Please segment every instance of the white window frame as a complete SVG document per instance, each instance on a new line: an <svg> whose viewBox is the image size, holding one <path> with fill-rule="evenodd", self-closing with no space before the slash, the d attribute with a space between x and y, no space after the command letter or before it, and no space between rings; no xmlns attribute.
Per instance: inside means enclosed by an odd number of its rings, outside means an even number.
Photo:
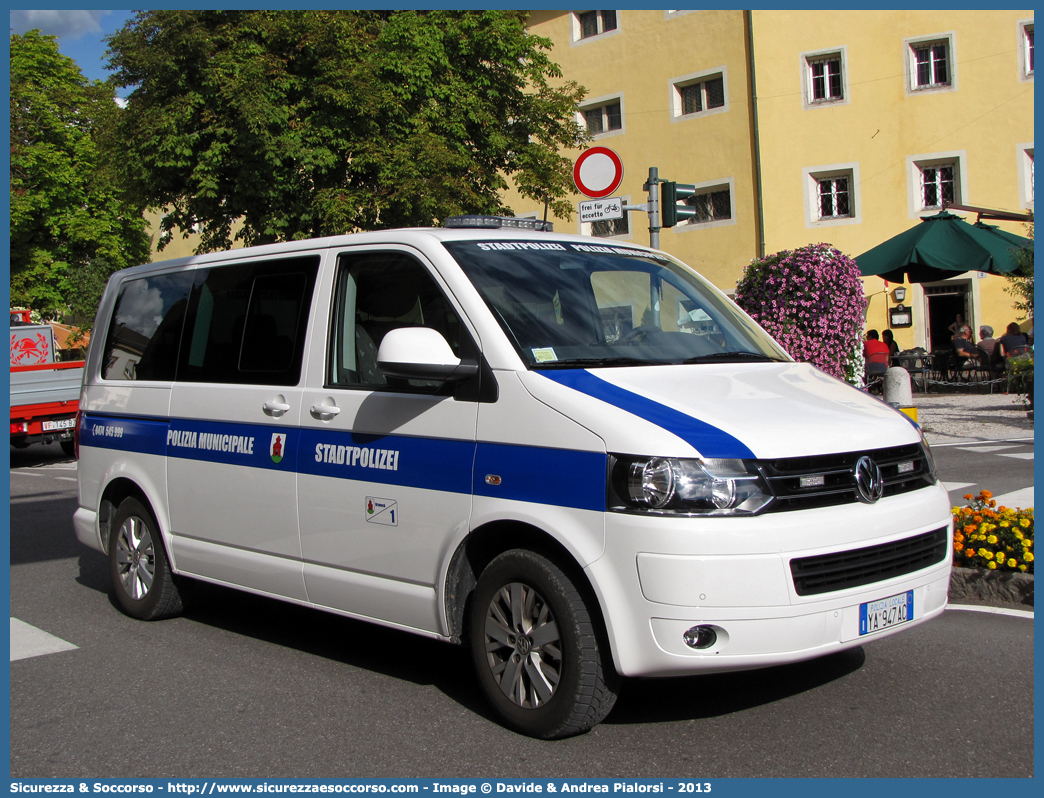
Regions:
<svg viewBox="0 0 1044 798"><path fill-rule="evenodd" d="M631 211L624 211L628 226L628 233L624 234L605 237L596 237L605 240L621 241L630 240L634 239L634 228L630 215ZM593 227L591 222L580 222L578 214L578 234L585 236L595 237L592 232ZM621 196L622 205L630 205L631 195Z"/></svg>
<svg viewBox="0 0 1044 798"><path fill-rule="evenodd" d="M616 28L608 31L603 30L604 21L601 10L597 10L599 34L583 38L580 16L592 10L570 11L571 46L576 46L602 40L621 32L621 10L615 10L616 16Z"/></svg>
<svg viewBox="0 0 1044 798"><path fill-rule="evenodd" d="M1028 210L1034 210L1034 146L1033 142L1017 144L1017 165L1020 201L1020 208Z"/></svg>
<svg viewBox="0 0 1044 798"><path fill-rule="evenodd" d="M677 232L686 232L709 229L737 224L735 178L732 176L728 177L694 184L696 191L696 195L708 194L728 189L730 202L730 218L726 219L700 222L692 218L681 221L671 229Z"/></svg>
<svg viewBox="0 0 1044 798"><path fill-rule="evenodd" d="M575 119L582 129L587 130L586 112L609 105L617 101L620 105L621 127L615 130L606 130L600 133L592 134L592 139L597 140L624 134L626 130L626 112L623 92L605 95L587 100L582 105L577 107L575 114Z"/></svg>
<svg viewBox="0 0 1044 798"><path fill-rule="evenodd" d="M668 83L668 106L671 111L671 123L701 118L727 112L730 107L728 72L726 64L717 67L670 79ZM709 79L722 78L724 106L707 109L705 101L703 111L686 114L683 113L682 89L695 84L704 83ZM700 91L705 98L706 94L705 89Z"/></svg>
<svg viewBox="0 0 1044 798"><path fill-rule="evenodd" d="M1029 40L1033 37L1034 27L1034 22L1032 18L1027 20L1022 20L1018 22L1018 46L1019 68L1019 78L1020 82L1034 81L1034 71L1031 67L1030 61L1032 49Z"/></svg>
<svg viewBox="0 0 1044 798"><path fill-rule="evenodd" d="M967 204L969 200L967 160L966 150L913 155L906 157L909 218L913 219L935 214L939 212L938 207L923 208L923 169L951 165L955 168L954 183L955 191L954 204Z"/></svg>
<svg viewBox="0 0 1044 798"><path fill-rule="evenodd" d="M954 31L903 39L903 57L905 77L905 87L906 95L910 96L953 91L957 91L957 62L955 42L956 36ZM944 44L947 52L947 70L948 84L927 84L922 86L917 83L917 49L932 44Z"/></svg>
<svg viewBox="0 0 1044 798"><path fill-rule="evenodd" d="M806 229L860 224L862 220L861 185L858 161L809 167L802 169L802 178L806 225ZM848 180L848 189L850 214L845 216L820 217L820 181L844 177Z"/></svg>
<svg viewBox="0 0 1044 798"><path fill-rule="evenodd" d="M828 49L802 53L800 57L800 63L803 92L803 107L805 110L848 105L850 101L847 59L847 45ZM841 97L814 98L814 91L813 64L835 58L840 61Z"/></svg>

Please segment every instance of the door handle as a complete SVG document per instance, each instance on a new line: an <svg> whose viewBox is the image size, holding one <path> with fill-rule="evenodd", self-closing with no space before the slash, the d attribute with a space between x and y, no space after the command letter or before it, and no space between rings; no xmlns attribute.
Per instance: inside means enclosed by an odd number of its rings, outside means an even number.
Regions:
<svg viewBox="0 0 1044 798"><path fill-rule="evenodd" d="M317 419L326 420L335 416L340 413L340 408L335 405L329 404L316 404L311 407L310 410L311 415Z"/></svg>
<svg viewBox="0 0 1044 798"><path fill-rule="evenodd" d="M269 415L277 418L281 416L289 410L290 406L281 394L273 400L264 403L263 408L264 412Z"/></svg>

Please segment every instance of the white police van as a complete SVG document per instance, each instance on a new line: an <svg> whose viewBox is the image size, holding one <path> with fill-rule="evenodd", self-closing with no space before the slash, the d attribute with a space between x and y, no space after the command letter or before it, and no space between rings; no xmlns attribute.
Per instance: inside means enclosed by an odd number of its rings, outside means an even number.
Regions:
<svg viewBox="0 0 1044 798"><path fill-rule="evenodd" d="M74 519L78 539L109 556L115 595L126 613L149 621L181 611L180 591L193 580L204 580L470 646L482 689L507 725L530 735L557 738L587 730L610 712L621 676L665 676L756 668L818 657L905 629L943 612L951 561L949 502L920 431L904 414L806 364L795 363L759 326L699 275L661 251L533 230L540 222L459 216L440 229L392 230L250 248L142 266L114 274L102 299L86 370L78 426L80 503Z"/></svg>

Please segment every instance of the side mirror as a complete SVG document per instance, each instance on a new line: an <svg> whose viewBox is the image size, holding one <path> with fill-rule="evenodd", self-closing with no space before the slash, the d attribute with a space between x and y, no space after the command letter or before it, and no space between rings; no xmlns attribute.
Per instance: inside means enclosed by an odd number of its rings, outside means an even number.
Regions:
<svg viewBox="0 0 1044 798"><path fill-rule="evenodd" d="M391 330L385 335L378 350L377 365L385 376L419 380L458 381L478 374L478 363L462 361L454 355L449 345L440 333L433 329L424 327L408 327Z"/></svg>

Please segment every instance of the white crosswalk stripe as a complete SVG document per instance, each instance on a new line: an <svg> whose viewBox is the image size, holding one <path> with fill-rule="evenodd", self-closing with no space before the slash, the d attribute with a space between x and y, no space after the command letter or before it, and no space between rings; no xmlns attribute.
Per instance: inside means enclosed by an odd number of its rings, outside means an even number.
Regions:
<svg viewBox="0 0 1044 798"><path fill-rule="evenodd" d="M11 616L10 623L10 661L14 661L39 656L78 649L77 646Z"/></svg>

